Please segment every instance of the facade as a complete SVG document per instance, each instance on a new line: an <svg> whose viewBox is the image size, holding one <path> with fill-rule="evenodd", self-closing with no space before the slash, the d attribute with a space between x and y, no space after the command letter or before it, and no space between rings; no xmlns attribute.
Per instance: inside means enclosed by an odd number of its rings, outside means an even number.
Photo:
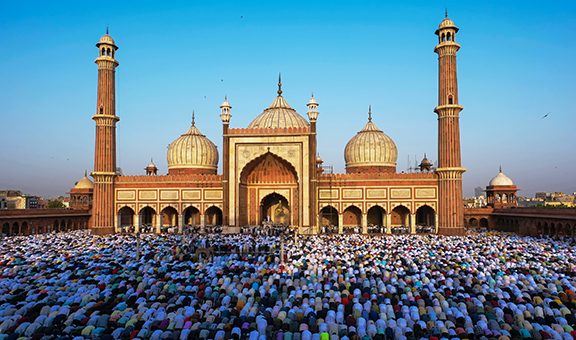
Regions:
<svg viewBox="0 0 576 340"><path fill-rule="evenodd" d="M0 190L0 209L35 209L40 207L39 197L35 196L25 195L21 191L17 190Z"/></svg>
<svg viewBox="0 0 576 340"><path fill-rule="evenodd" d="M465 233L462 197L462 175L465 170L461 165L460 146L458 89L456 67L456 54L460 47L455 38L459 28L446 16L436 31L438 42L434 50L438 55L439 75L438 104L434 110L438 116L438 169L432 169L432 163L425 157L420 166L421 173L398 173L396 167L398 151L394 141L378 128L370 108L365 126L349 140L344 151L347 173L337 174L324 171L317 147L318 102L313 96L307 104L307 119L290 106L284 96L280 78L276 98L246 127L232 127L232 106L226 98L220 107L220 118L222 125L223 151L219 153L215 144L202 134L193 117L190 128L171 143L167 151L168 173L162 176L152 161L145 169L146 175L126 176L116 173L116 142L115 127L119 119L115 111L115 70L118 65L115 54L118 48L107 32L98 43L98 95L95 115L96 133L91 228L97 235L117 232L126 226L159 229L168 226L181 228L186 225L220 225L225 232L238 232L240 227L267 223L296 226L300 233L311 234L333 229L343 232L348 226L364 233L372 226L385 226L387 233L396 227L413 233L425 226L445 235L459 235ZM222 161L222 174L217 173L220 157ZM75 191L76 199L82 199L81 192Z"/></svg>

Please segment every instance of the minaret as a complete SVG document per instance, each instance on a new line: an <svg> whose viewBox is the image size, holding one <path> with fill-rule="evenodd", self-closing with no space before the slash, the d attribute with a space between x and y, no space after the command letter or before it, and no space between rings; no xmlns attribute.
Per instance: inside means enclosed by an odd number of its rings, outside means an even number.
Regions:
<svg viewBox="0 0 576 340"><path fill-rule="evenodd" d="M96 45L99 51L99 55L95 62L98 66L98 87L96 113L92 118L96 123L96 131L94 168L92 174L94 181L94 189L91 228L95 234L109 234L114 232L114 184L116 173L116 132L115 127L119 119L116 115L115 94L115 70L119 63L115 59L115 53L118 48L107 31Z"/></svg>
<svg viewBox="0 0 576 340"><path fill-rule="evenodd" d="M460 47L455 38L458 29L453 21L449 19L446 12L445 18L434 33L438 36L438 44L434 50L438 55L439 74L438 105L434 110L438 116L438 167L436 171L439 179L438 233L444 235L464 235L463 199L462 188L462 174L466 171L461 165L459 114L463 107L459 105L458 96L456 54Z"/></svg>
<svg viewBox="0 0 576 340"><path fill-rule="evenodd" d="M231 106L226 96L223 103L220 106L221 112L220 116L223 126L223 195L223 219L222 223L225 228L229 226L229 184L229 138L228 133L229 125L231 117Z"/></svg>
<svg viewBox="0 0 576 340"><path fill-rule="evenodd" d="M307 114L310 122L309 147L309 168L310 180L309 189L310 205L309 209L310 213L310 218L309 225L314 229L317 224L317 201L316 197L317 177L317 167L318 165L316 161L317 149L317 143L316 124L319 113L318 110L318 104L315 99L313 93L307 104L308 110Z"/></svg>

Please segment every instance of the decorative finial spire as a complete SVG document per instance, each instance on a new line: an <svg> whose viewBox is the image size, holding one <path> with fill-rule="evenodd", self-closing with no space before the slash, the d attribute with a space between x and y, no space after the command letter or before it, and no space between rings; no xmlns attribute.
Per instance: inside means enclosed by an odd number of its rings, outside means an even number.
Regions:
<svg viewBox="0 0 576 340"><path fill-rule="evenodd" d="M448 11L446 7L445 10L445 18L448 18Z"/></svg>
<svg viewBox="0 0 576 340"><path fill-rule="evenodd" d="M107 24L106 29L106 35L110 34L109 33L109 28Z"/></svg>
<svg viewBox="0 0 576 340"><path fill-rule="evenodd" d="M500 164L499 168L499 172L502 173L502 167Z"/></svg>
<svg viewBox="0 0 576 340"><path fill-rule="evenodd" d="M278 87L278 91L277 92L280 97L282 93L282 86L281 77L281 73L279 73Z"/></svg>
<svg viewBox="0 0 576 340"><path fill-rule="evenodd" d="M368 117L368 121L371 122L372 120L372 118L371 105L369 105Z"/></svg>
<svg viewBox="0 0 576 340"><path fill-rule="evenodd" d="M151 163L155 163L153 161L153 157L151 157Z"/></svg>
<svg viewBox="0 0 576 340"><path fill-rule="evenodd" d="M195 112L193 109L192 116L192 126L195 126Z"/></svg>
<svg viewBox="0 0 576 340"><path fill-rule="evenodd" d="M87 171L85 168L84 177L87 177Z"/></svg>
<svg viewBox="0 0 576 340"><path fill-rule="evenodd" d="M424 157L426 160L427 156L426 153L424 153Z"/></svg>

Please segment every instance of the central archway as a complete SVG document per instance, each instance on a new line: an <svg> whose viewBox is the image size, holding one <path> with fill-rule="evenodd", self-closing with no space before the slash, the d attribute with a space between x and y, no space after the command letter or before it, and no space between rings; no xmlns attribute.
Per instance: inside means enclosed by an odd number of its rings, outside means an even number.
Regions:
<svg viewBox="0 0 576 340"><path fill-rule="evenodd" d="M291 163L275 154L268 151L247 164L240 173L238 204L236 208L238 212L237 222L239 226L254 225L260 225L269 215L271 219L277 215L281 215L280 220L284 221L284 224L298 225L300 208L297 202L301 202L299 196L298 177L297 172ZM272 206L279 209L277 213L269 214ZM272 196L275 192L279 196ZM294 203L291 207L288 202Z"/></svg>
<svg viewBox="0 0 576 340"><path fill-rule="evenodd" d="M274 192L266 196L261 200L260 209L260 221L273 223L274 224L279 224L290 225L290 206L288 200L283 196L279 194Z"/></svg>

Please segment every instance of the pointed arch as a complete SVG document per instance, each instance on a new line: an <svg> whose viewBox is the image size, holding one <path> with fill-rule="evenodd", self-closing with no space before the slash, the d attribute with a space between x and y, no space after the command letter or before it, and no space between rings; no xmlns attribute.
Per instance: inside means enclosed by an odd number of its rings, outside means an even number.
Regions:
<svg viewBox="0 0 576 340"><path fill-rule="evenodd" d="M245 184L260 183L298 183L298 178L297 171L290 162L275 154L269 151L249 162L242 170L240 176L240 182Z"/></svg>
<svg viewBox="0 0 576 340"><path fill-rule="evenodd" d="M360 208L354 205L349 205L343 212L343 226L347 226L354 227L361 226L362 222L362 212Z"/></svg>
<svg viewBox="0 0 576 340"><path fill-rule="evenodd" d="M218 207L214 205L208 207L205 212L205 224L209 226L221 226L222 224L222 210Z"/></svg>
<svg viewBox="0 0 576 340"><path fill-rule="evenodd" d="M427 204L420 206L416 211L416 224L417 226L428 227L435 227L435 218L436 214L435 210L431 207Z"/></svg>
<svg viewBox="0 0 576 340"><path fill-rule="evenodd" d="M264 217L261 202L262 198L260 189L273 187L275 191L280 192L290 202L298 202L299 192L298 173L294 166L288 161L269 151L251 160L240 171L238 187L238 211L236 223L241 226L250 225L256 225L261 223ZM297 203L295 206L289 207L290 215L289 219L291 224L298 225L299 221L299 208Z"/></svg>
<svg viewBox="0 0 576 340"><path fill-rule="evenodd" d="M271 222L275 224L291 225L291 217L290 204L288 199L282 195L275 192L273 192L263 197L260 203L260 221Z"/></svg>
<svg viewBox="0 0 576 340"><path fill-rule="evenodd" d="M186 225L196 226L201 224L200 216L200 212L199 209L193 206L188 206L188 207L184 209L183 213L184 223Z"/></svg>
<svg viewBox="0 0 576 340"><path fill-rule="evenodd" d="M371 207L370 207L367 212L367 222L368 226L383 226L385 223L386 210L382 207L379 205L375 205Z"/></svg>
<svg viewBox="0 0 576 340"><path fill-rule="evenodd" d="M409 225L409 221L410 211L406 206L402 205L397 205L399 206L394 207L391 212L391 225L394 226L407 226Z"/></svg>
<svg viewBox="0 0 576 340"><path fill-rule="evenodd" d="M339 220L338 218L339 214L337 209L330 205L329 205L322 207L319 212L319 221L320 227L325 227L323 228L332 227L330 226L338 227L339 225Z"/></svg>
<svg viewBox="0 0 576 340"><path fill-rule="evenodd" d="M145 227L153 227L154 225L155 219L157 214L155 209L150 206L144 206L139 212L139 216L140 216L139 220L140 226Z"/></svg>
<svg viewBox="0 0 576 340"><path fill-rule="evenodd" d="M160 222L162 227L169 227L178 226L178 212L176 208L172 206L165 206L160 213L161 217Z"/></svg>
<svg viewBox="0 0 576 340"><path fill-rule="evenodd" d="M25 221L21 224L20 235L28 235L29 231L29 226L27 222Z"/></svg>
<svg viewBox="0 0 576 340"><path fill-rule="evenodd" d="M123 207L119 209L117 213L119 221L119 226L122 227L130 227L134 225L134 219L135 213L133 209L131 207L127 206L123 206Z"/></svg>

